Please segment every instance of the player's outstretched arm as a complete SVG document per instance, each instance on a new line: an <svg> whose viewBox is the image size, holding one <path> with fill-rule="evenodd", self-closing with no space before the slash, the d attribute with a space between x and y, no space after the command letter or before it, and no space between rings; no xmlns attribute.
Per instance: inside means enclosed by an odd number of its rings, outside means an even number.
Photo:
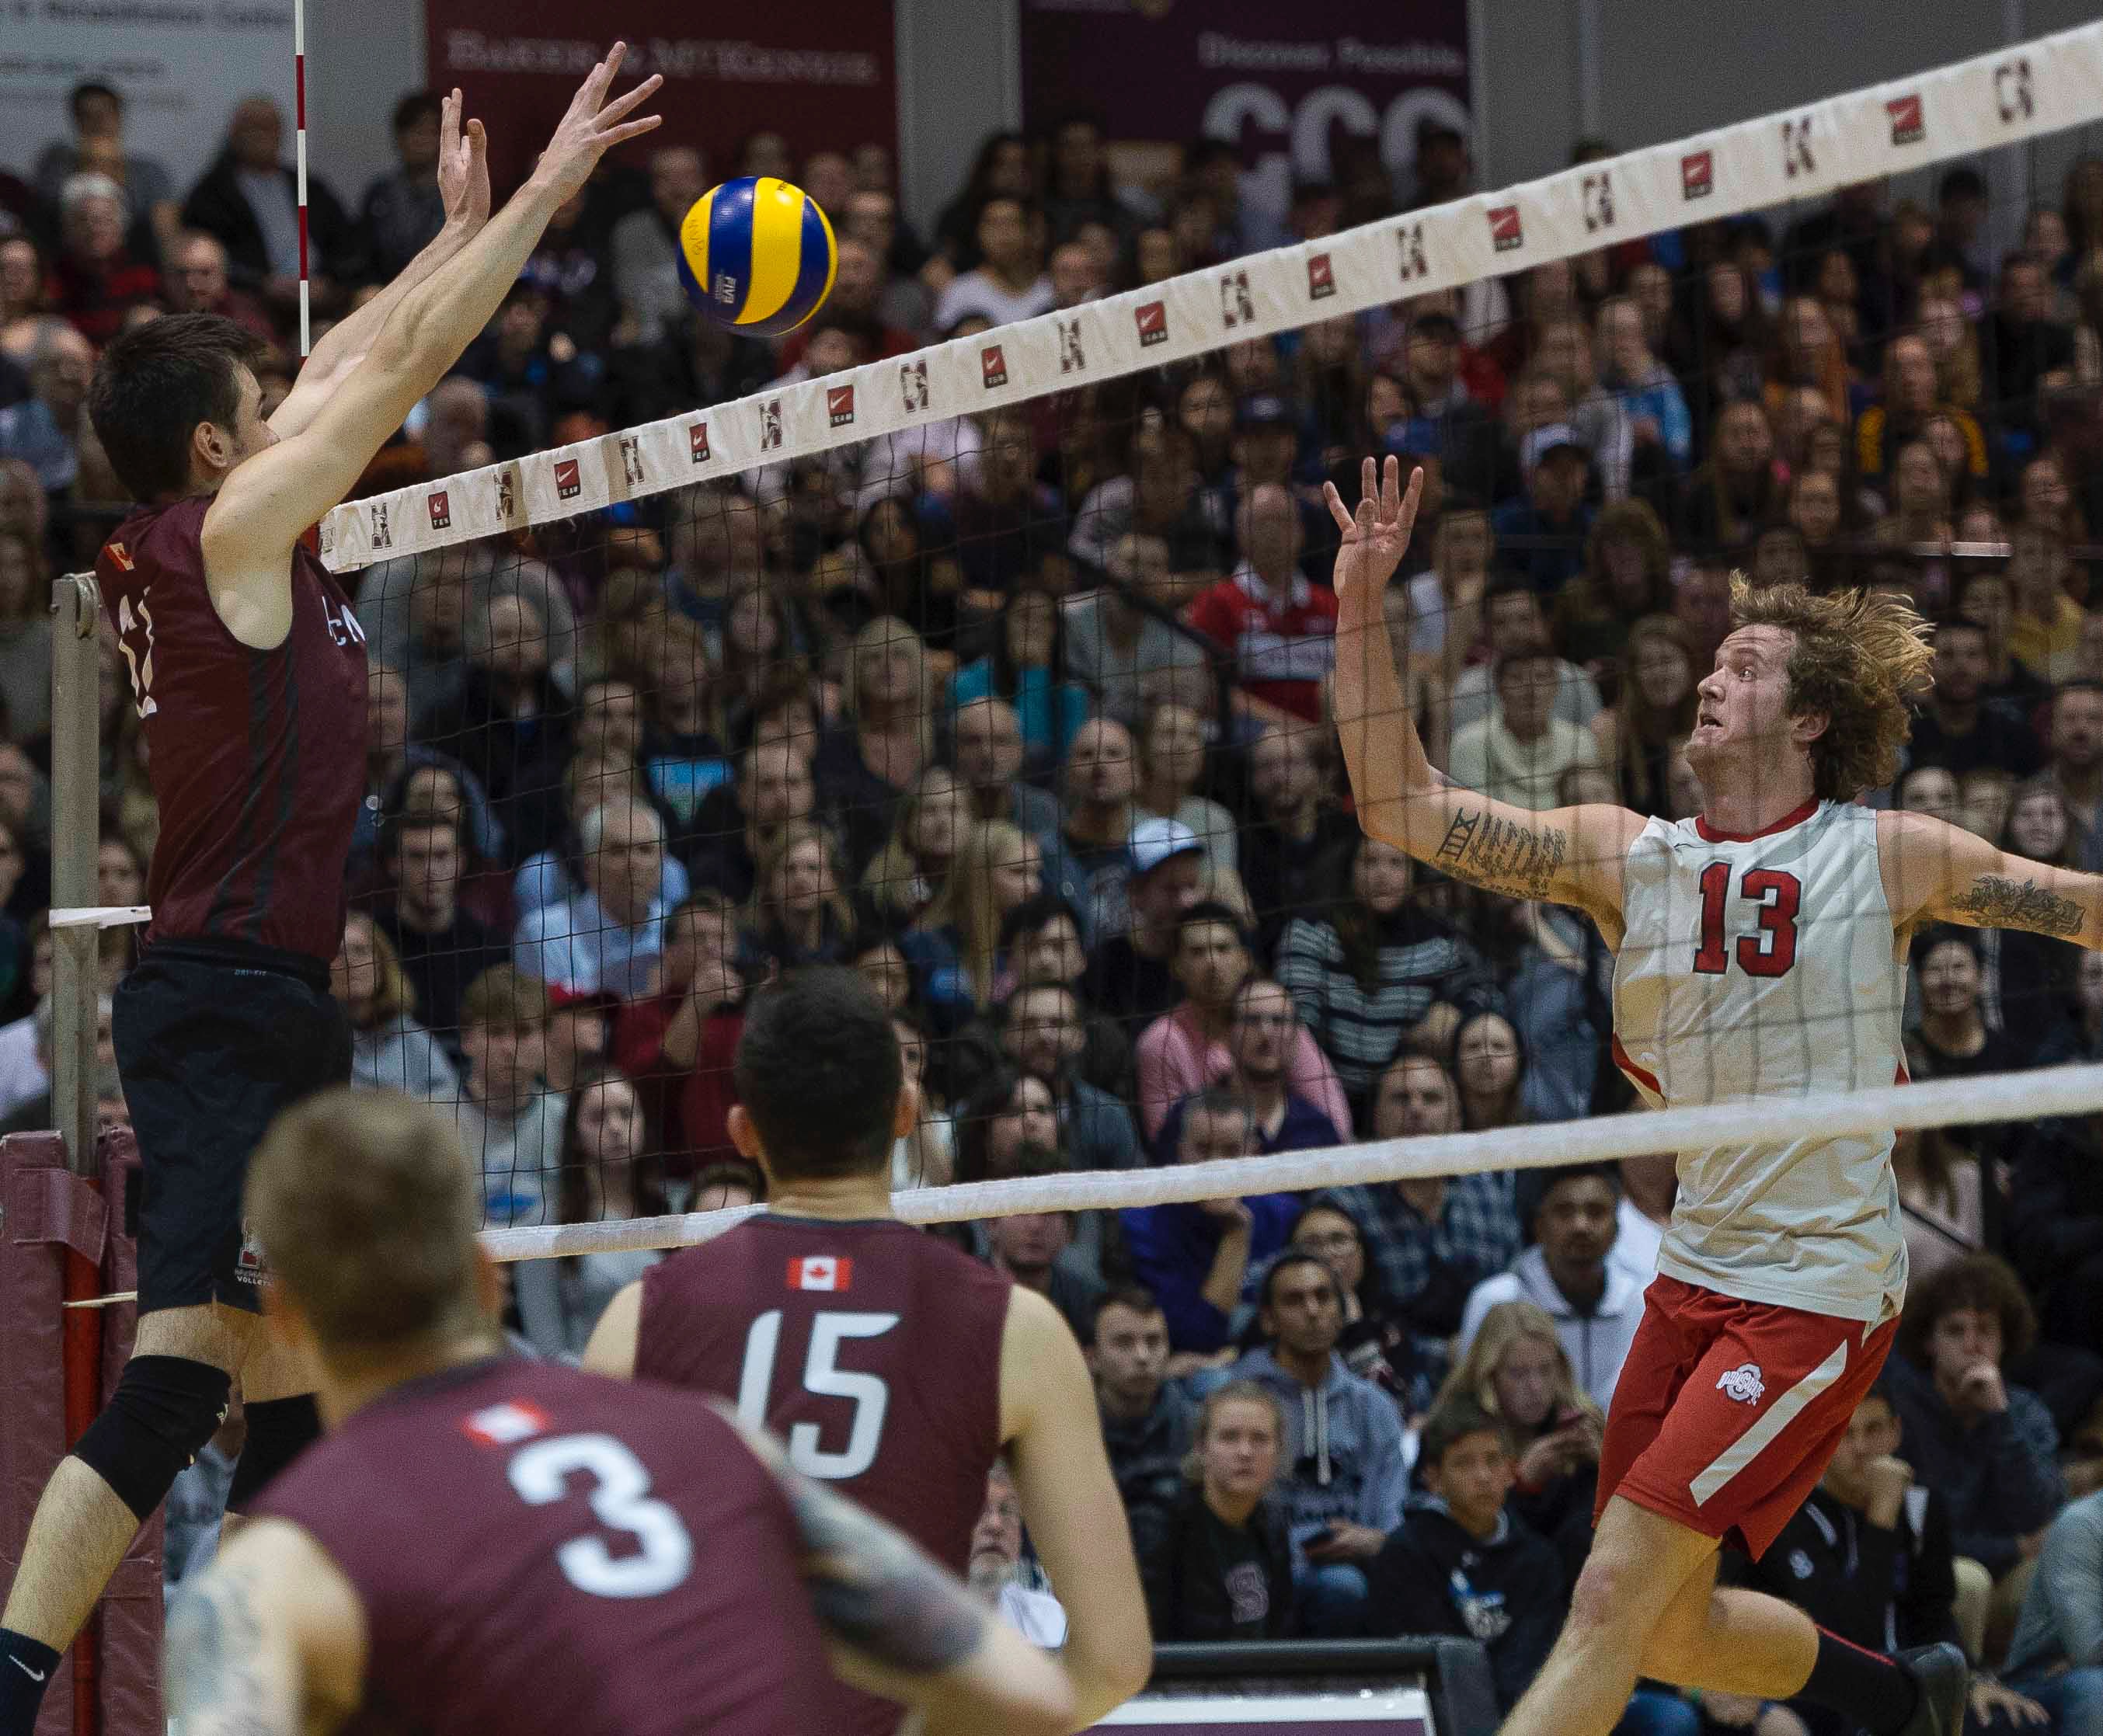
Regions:
<svg viewBox="0 0 2103 1736"><path fill-rule="evenodd" d="M283 1521L265 1520L242 1527L226 1542L215 1561L180 1592L169 1613L164 1641L165 1695L171 1736L300 1736L336 1728L361 1701L367 1640L364 1611L347 1581L307 1533Z"/></svg>
<svg viewBox="0 0 2103 1736"><path fill-rule="evenodd" d="M771 1436L744 1424L727 1405L718 1405L787 1494L807 1552L802 1568L837 1672L844 1681L918 1710L927 1736L969 1736L995 1729L1025 1736L1060 1736L1075 1727L1073 1696L1064 1671L900 1532L837 1493L794 1471Z"/></svg>
<svg viewBox="0 0 2103 1736"><path fill-rule="evenodd" d="M1068 1640L1061 1655L1077 1703L1076 1729L1087 1727L1145 1687L1152 1669L1152 1636L1127 1518L1109 1463L1092 1380L1073 1333L1055 1307L1039 1294L1018 1286L1011 1290L1001 1359L1002 1425L1011 1472L1029 1535L1069 1619Z"/></svg>
<svg viewBox="0 0 2103 1736"><path fill-rule="evenodd" d="M659 124L656 115L625 119L661 82L656 75L610 102L607 94L625 51L619 42L585 81L525 185L458 255L400 298L362 363L331 394L307 427L235 465L206 516L202 534L207 569L213 574L216 606L237 637L260 649L280 643L291 619L287 553L296 539L340 502L412 406L441 380L497 309L556 211L585 180L606 149Z"/></svg>
<svg viewBox="0 0 2103 1736"><path fill-rule="evenodd" d="M1570 904L1590 914L1613 942L1619 939L1623 858L1644 823L1629 810L1598 804L1536 813L1490 800L1456 784L1429 764L1405 700L1382 605L1387 584L1407 548L1422 487L1422 470L1413 470L1406 491L1399 486L1399 464L1390 456L1381 472L1371 458L1363 463L1362 499L1354 513L1346 508L1333 484L1325 484L1325 497L1342 535L1334 573L1339 604L1333 691L1334 715L1361 826L1371 835L1456 878L1512 896Z"/></svg>
<svg viewBox="0 0 2103 1736"><path fill-rule="evenodd" d="M1880 868L1896 928L1905 930L1927 921L1944 921L1975 927L2019 930L2074 942L2091 949L2103 949L2103 877L2065 869L2012 855L1957 826L1924 814L1887 810L1877 816Z"/></svg>

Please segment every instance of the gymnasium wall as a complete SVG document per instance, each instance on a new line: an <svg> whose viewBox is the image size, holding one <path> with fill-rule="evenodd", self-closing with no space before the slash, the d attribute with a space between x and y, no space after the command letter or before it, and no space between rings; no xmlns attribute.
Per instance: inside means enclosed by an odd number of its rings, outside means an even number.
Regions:
<svg viewBox="0 0 2103 1736"><path fill-rule="evenodd" d="M1685 0L1475 0L1473 38L1483 80L1478 156L1487 184L1527 178L1563 165L1571 140L1594 127L1625 149L1984 51L1998 42L2070 27L2094 16L2087 0L1772 0L1765 7L1687 6ZM899 0L900 82L912 109L901 133L901 172L908 211L923 221L953 193L980 136L1014 121L1019 105L1012 0ZM309 2L312 162L348 198L390 161L385 117L394 97L423 78L423 0L358 0L356 6ZM2068 144L2048 140L2031 159L2035 181L2055 196ZM1997 185L1997 202L2019 215L2023 189Z"/></svg>

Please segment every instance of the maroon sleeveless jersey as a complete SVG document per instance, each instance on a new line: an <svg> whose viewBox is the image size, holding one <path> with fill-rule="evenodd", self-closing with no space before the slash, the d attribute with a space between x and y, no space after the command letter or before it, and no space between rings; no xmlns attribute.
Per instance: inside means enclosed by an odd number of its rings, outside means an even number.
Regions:
<svg viewBox="0 0 2103 1736"><path fill-rule="evenodd" d="M963 1575L991 1465L1000 1452L1000 1356L1011 1281L944 1242L894 1219L833 1222L763 1213L709 1241L677 1253L644 1274L635 1374L732 1398L745 1421L765 1424L783 1439L797 1469L829 1483L908 1534L950 1571ZM828 1683L829 1717L816 1728L855 1736L895 1729L901 1713L895 1704Z"/></svg>
<svg viewBox="0 0 2103 1736"><path fill-rule="evenodd" d="M366 646L343 591L303 542L291 551L292 624L284 642L258 651L234 639L215 610L206 586L200 529L212 496L200 495L141 511L124 522L97 557L97 577L130 673L132 701L143 719L161 825L147 884L153 917L146 939L242 940L331 961L339 946L345 910L345 867L366 778Z"/></svg>
<svg viewBox="0 0 2103 1736"><path fill-rule="evenodd" d="M442 1736L804 1736L823 1729L817 1691L831 1680L817 1622L796 1570L803 1545L780 1486L713 1408L687 1394L611 1380L554 1365L503 1357L411 1381L369 1405L302 1455L259 1502L260 1512L299 1525L316 1540L353 1586L369 1623L365 1700L345 1734L411 1729Z"/></svg>

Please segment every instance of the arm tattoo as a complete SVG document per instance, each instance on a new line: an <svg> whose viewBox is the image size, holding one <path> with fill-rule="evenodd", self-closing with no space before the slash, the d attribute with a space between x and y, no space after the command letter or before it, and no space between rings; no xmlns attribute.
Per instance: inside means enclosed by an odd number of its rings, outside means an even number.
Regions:
<svg viewBox="0 0 2103 1736"><path fill-rule="evenodd" d="M807 1479L795 1477L788 1490L797 1523L808 1548L804 1570L820 1625L831 1636L887 1667L912 1676L935 1676L969 1657L979 1645L992 1614L902 1534Z"/></svg>
<svg viewBox="0 0 2103 1736"><path fill-rule="evenodd" d="M1550 887L1567 855L1567 837L1561 828L1503 820L1487 810L1456 808L1447 832L1434 855L1434 865L1462 879L1536 900L1552 897Z"/></svg>
<svg viewBox="0 0 2103 1736"><path fill-rule="evenodd" d="M2004 877L1981 874L1974 879L1970 888L1954 900L1950 908L1980 926L2021 930L2060 938L2071 938L2082 934L2086 916L2079 904L2027 879L2020 884Z"/></svg>
<svg viewBox="0 0 2103 1736"><path fill-rule="evenodd" d="M237 1574L208 1570L198 1583L179 1596L169 1614L164 1641L167 1708L175 1736L296 1736L296 1726L285 1723L273 1707L256 1660L263 1635L247 1578Z"/></svg>

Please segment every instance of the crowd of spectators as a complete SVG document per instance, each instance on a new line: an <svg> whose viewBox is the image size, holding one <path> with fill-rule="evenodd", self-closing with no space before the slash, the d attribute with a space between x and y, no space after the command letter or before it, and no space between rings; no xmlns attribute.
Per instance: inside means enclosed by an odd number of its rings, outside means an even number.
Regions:
<svg viewBox="0 0 2103 1736"><path fill-rule="evenodd" d="M726 1134L743 1006L771 975L819 960L851 965L888 1006L924 1113L893 1157L899 1186L1229 1158L1621 1112L1631 1095L1609 1060L1612 957L1581 917L1462 888L1360 834L1346 810L1326 713L1336 534L1318 490L1385 452L1426 470L1425 506L1388 617L1430 757L1462 781L1527 808L1605 800L1679 819L1699 801L1681 751L1741 568L1755 582L1896 588L1936 624L1934 679L1896 784L1866 799L1935 812L2041 859L2103 869L2103 598L2091 594L2103 496L2103 159L2084 158L1995 258L1979 172L1946 168L1926 206L1864 184L1821 205L1693 226L1127 377L355 576L372 662L367 793L335 985L355 1030L358 1077L456 1106L495 1224L601 1220L745 1201L764 1191ZM1674 1197L1670 1158L994 1222L961 1232L980 1255L1054 1299L1087 1345L1162 1638L1454 1631L1483 1641L1507 1704L1537 1665L1586 1549L1600 1431ZM682 146L602 170L559 215L494 322L373 463L362 488L383 490L965 334L1467 190L1466 140L1427 125L1413 189L1355 157L1274 216L1246 198L1230 149L1196 145L1167 186L1121 185L1097 126L1075 117L1039 138L996 135L924 237L901 215L883 148L794 156L769 134L718 165ZM2103 1118L1907 1134L1895 1159L1916 1279L1892 1370L1759 1583L1816 1600L1844 1561L1865 1644L1960 1636L2073 1733L2103 1717ZM282 116L252 100L190 191L124 147L118 94L83 85L70 136L0 184L0 1115L40 1126L49 1094L48 576L91 555L122 506L81 407L98 345L165 311L216 309L256 334L267 401L288 387L295 251ZM1942 930L1918 937L1905 1031L1916 1078L2103 1059L2103 957L2032 937ZM691 311L677 285L674 226L718 171L793 175L834 218L839 278L817 317L776 344L730 336ZM417 94L394 112L400 165L351 207L312 183L318 317L351 306L436 233L437 104ZM119 642L104 642L102 901L140 902L157 824ZM589 1256L520 1270L514 1324L542 1354L573 1355L606 1299L651 1256ZM1816 1711L1643 1691L1627 1729L1827 1732ZM123 930L104 943L105 987L131 959ZM104 1114L124 1114L105 1054Z"/></svg>

